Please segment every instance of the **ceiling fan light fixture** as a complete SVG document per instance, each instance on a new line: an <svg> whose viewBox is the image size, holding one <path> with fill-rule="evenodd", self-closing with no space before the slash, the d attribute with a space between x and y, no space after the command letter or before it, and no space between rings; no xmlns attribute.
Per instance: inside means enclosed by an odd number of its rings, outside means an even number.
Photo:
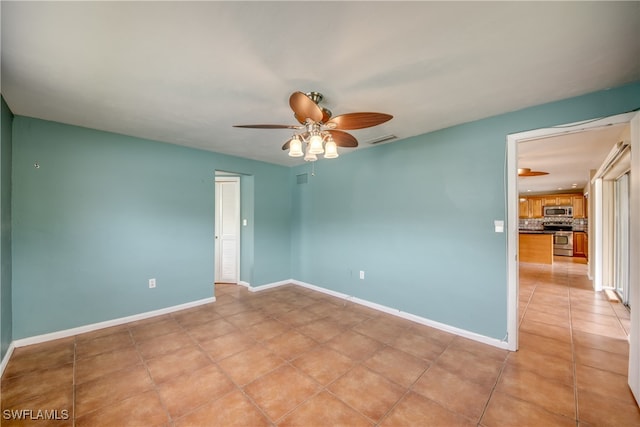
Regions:
<svg viewBox="0 0 640 427"><path fill-rule="evenodd" d="M313 162L317 160L317 158L316 154L310 153L307 149L307 152L304 157L304 161L309 162Z"/></svg>
<svg viewBox="0 0 640 427"><path fill-rule="evenodd" d="M325 151L324 158L329 159L337 158L339 155L337 151L337 146L334 140L330 139L326 142L325 147Z"/></svg>
<svg viewBox="0 0 640 427"><path fill-rule="evenodd" d="M290 142L289 151L289 156L294 157L302 157L304 154L302 150L302 143L300 139L299 139L296 134Z"/></svg>
<svg viewBox="0 0 640 427"><path fill-rule="evenodd" d="M324 153L323 142L323 137L318 134L313 134L310 139L308 149L308 153L316 155L317 154L322 154Z"/></svg>

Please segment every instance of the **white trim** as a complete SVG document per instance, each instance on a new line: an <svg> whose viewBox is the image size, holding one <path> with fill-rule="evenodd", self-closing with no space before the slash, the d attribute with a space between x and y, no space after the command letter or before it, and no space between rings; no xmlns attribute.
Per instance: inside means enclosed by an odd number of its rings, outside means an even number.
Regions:
<svg viewBox="0 0 640 427"><path fill-rule="evenodd" d="M237 284L241 286L243 286L249 288L252 286L247 282L243 281L239 281Z"/></svg>
<svg viewBox="0 0 640 427"><path fill-rule="evenodd" d="M4 357L3 358L0 362L0 378L1 378L12 354L15 348L15 346L14 342L11 342Z"/></svg>
<svg viewBox="0 0 640 427"><path fill-rule="evenodd" d="M330 295L342 299L402 318L437 329L479 342L503 349L509 350L508 343L504 341L486 336L435 321L403 311L338 292L297 280L291 279L292 280L277 283L292 284ZM270 285L268 287L276 287Z"/></svg>
<svg viewBox="0 0 640 427"><path fill-rule="evenodd" d="M12 343L16 348L63 338L123 324L144 319L162 315L217 301L215 297L207 298L173 306L151 311L115 319L82 326L60 331L14 340Z"/></svg>
<svg viewBox="0 0 640 427"><path fill-rule="evenodd" d="M293 282L292 278L288 280L280 281L254 287L250 285L248 287L249 291L252 292L257 292L272 288L294 283Z"/></svg>
<svg viewBox="0 0 640 427"><path fill-rule="evenodd" d="M518 348L518 306L519 282L518 255L519 235L518 230L519 226L518 181L517 177L518 159L518 142L511 134L507 138L507 226L507 278L508 282L507 291L507 349L515 352Z"/></svg>

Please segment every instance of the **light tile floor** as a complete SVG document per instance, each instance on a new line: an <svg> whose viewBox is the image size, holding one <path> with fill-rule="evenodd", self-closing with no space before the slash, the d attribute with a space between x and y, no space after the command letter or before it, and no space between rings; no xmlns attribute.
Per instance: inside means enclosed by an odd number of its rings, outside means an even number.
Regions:
<svg viewBox="0 0 640 427"><path fill-rule="evenodd" d="M1 383L2 410L67 410L71 419L48 423L52 425L99 426L103 425L244 426L276 425L281 426L400 426L529 426L640 426L640 412L626 384L629 312L591 290L584 265L559 258L553 267L530 264L520 265L520 350L514 354L299 287L291 285L253 294L235 285L216 285L217 303L42 344L15 349ZM2 426L25 423L0 420ZM48 425L42 421L34 421L32 425Z"/></svg>

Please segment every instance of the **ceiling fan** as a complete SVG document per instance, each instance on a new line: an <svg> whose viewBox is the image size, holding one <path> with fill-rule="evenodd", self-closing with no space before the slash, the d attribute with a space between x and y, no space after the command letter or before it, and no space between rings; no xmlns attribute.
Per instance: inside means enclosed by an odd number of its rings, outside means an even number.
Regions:
<svg viewBox="0 0 640 427"><path fill-rule="evenodd" d="M518 168L518 176L522 177L537 176L545 175L549 174L548 172L540 171L534 171L529 168Z"/></svg>
<svg viewBox="0 0 640 427"><path fill-rule="evenodd" d="M324 154L325 158L338 158L337 147L358 147L358 142L355 137L344 131L372 127L384 123L394 117L386 113L366 112L347 113L333 117L331 111L319 105L324 96L318 92L311 92L305 93L297 91L289 97L289 104L299 125L262 124L234 125L234 127L264 129L292 129L298 132L282 146L282 150L289 150L289 156L296 157L304 157L304 161L316 161L318 154Z"/></svg>

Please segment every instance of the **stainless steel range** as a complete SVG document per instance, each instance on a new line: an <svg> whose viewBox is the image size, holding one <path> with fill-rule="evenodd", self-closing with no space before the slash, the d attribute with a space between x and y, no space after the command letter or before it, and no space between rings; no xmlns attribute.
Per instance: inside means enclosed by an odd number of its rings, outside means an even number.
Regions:
<svg viewBox="0 0 640 427"><path fill-rule="evenodd" d="M573 221L572 218L555 218L543 221L543 229L546 231L554 231L553 246L553 253L557 256L573 256L573 236L572 225Z"/></svg>

